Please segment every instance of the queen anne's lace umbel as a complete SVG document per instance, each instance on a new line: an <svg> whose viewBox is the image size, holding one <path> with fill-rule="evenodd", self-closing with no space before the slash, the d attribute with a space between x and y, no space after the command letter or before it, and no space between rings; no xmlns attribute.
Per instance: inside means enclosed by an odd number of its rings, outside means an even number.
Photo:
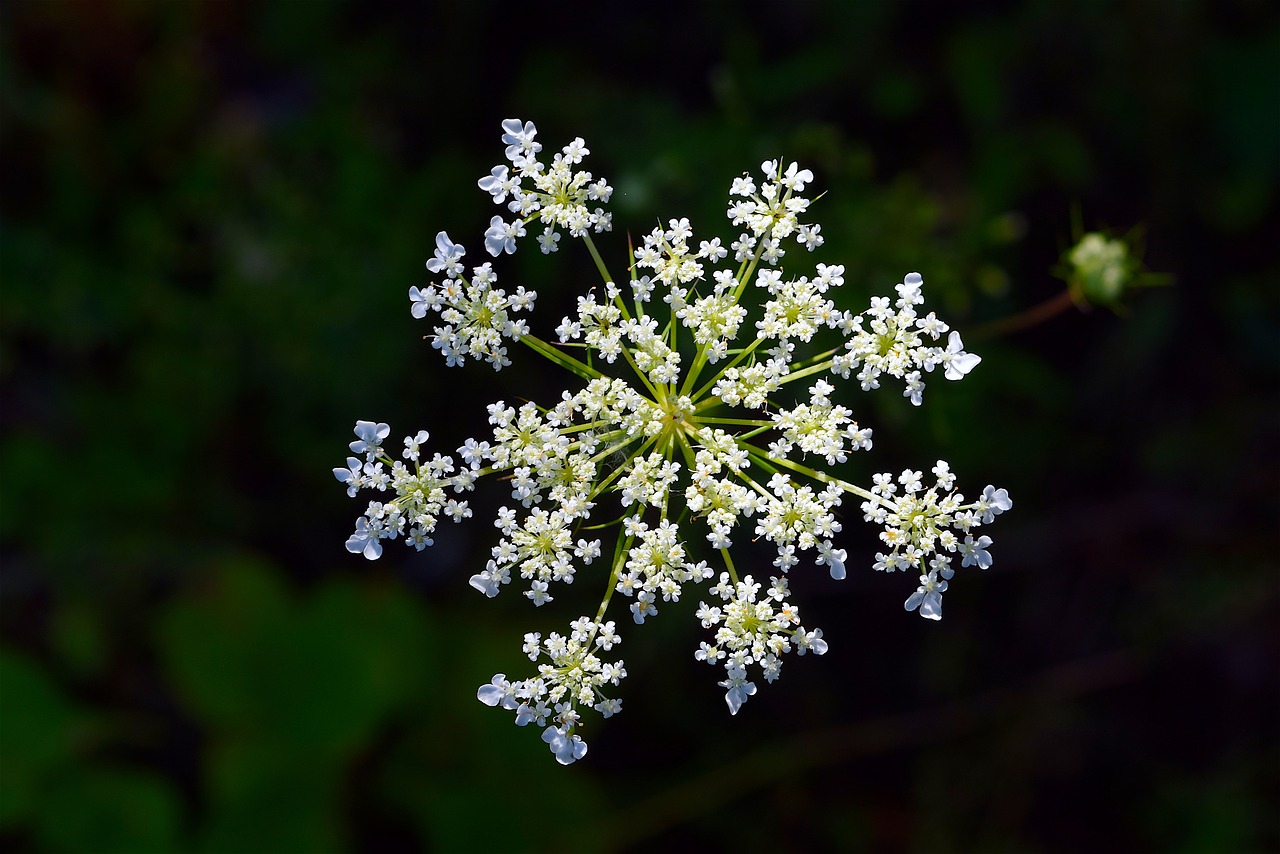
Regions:
<svg viewBox="0 0 1280 854"><path fill-rule="evenodd" d="M556 327L557 345L533 336L520 314L533 310L536 293L500 289L491 262L465 269L465 249L440 231L428 269L437 280L408 293L414 318L433 317L432 342L451 367L475 358L498 370L510 364L508 342L522 344L576 375L575 386L552 405L494 403L488 407L489 438L467 439L454 456L425 452L426 430L406 439L399 460L385 447L389 425L359 420L346 467L333 470L353 498L361 489L376 492L347 543L348 550L376 560L385 541L399 538L420 551L429 544L441 518L459 522L473 513L461 495L490 475L509 489L509 501L496 512L497 544L469 584L490 598L515 581L536 607L552 602L579 576L597 568L609 581L596 613L570 622L568 634L525 634L522 649L538 670L522 680L499 674L478 690L479 701L514 712L519 726L535 723L558 761L566 765L586 755L580 715L589 710L608 718L622 709L615 690L625 675L615 621L605 619L615 594L636 625L686 598L708 637L693 655L723 671L726 704L734 715L757 689L754 679L776 680L786 654L826 653L822 630L805 628L789 594L788 573L805 559L843 580L848 553L836 545L848 496L860 498L863 518L882 529L874 569L917 573L920 584L904 606L937 621L957 556L962 566L990 567L990 538L974 532L1013 506L1006 491L988 485L977 500L965 500L947 463L938 460L927 483L920 471L876 474L866 489L828 471L872 445L872 431L855 421L839 386L852 377L866 391L893 377L913 404L921 405L926 375L938 367L948 380L959 380L981 361L964 350L960 335L923 307L923 277L908 272L891 297L873 297L859 314L838 308L831 296L844 287L844 266L818 264L811 276L788 276L780 266L790 240L811 251L823 244L820 225L808 221L810 170L768 160L759 184L748 174L733 180L727 217L742 230L727 248L719 238L697 240L687 219L673 219L644 236L621 283L610 274L590 235L610 230L610 186L579 167L589 151L580 137L545 162L533 122L503 121L507 160L477 183L514 216L493 218L483 242L491 257L513 252L535 224L542 253L557 251L563 232L584 241L603 278ZM743 537L772 544L776 552L768 587L736 570L731 552L734 541ZM752 324L744 295L757 288L761 315ZM822 352L800 355L820 334L837 342Z"/></svg>

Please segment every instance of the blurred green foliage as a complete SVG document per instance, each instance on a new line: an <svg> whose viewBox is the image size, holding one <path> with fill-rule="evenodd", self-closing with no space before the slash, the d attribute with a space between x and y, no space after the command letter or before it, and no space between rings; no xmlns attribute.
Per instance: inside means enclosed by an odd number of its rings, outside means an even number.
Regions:
<svg viewBox="0 0 1280 854"><path fill-rule="evenodd" d="M603 850L672 846L814 848L1259 850L1279 847L1275 600L1277 351L1280 21L1271 3L815 3L681 6L677 28L662 13L600 3L565 35L556 21L514 21L503 4L76 2L0 5L0 652L0 846L43 851ZM804 661L733 720L692 656L688 620L663 620L627 638L627 712L591 733L588 760L562 770L535 736L474 702L475 686L522 667L519 634L563 622L511 600L481 601L463 582L488 549L484 522L445 530L422 556L396 549L372 566L341 549L356 511L331 476L357 417L428 429L445 447L483 429L483 402L560 393L528 358L496 378L481 368L447 372L405 309L438 229L473 245L492 212L473 181L499 159L498 122L511 114L536 120L549 144L581 134L592 145L592 168L613 181L616 232L600 242L611 264L658 218L688 215L701 232L720 222L729 179L768 157L798 158L817 172L826 262L846 264L850 307L914 269L924 272L931 302L985 359L963 387L939 386L920 411L888 392L853 402L877 436L876 467L893 469L946 457L961 476L1008 485L1018 508L1000 523L996 568L948 594L948 618L938 628L901 615L902 581L856 571L841 588L797 576L798 599L833 643L822 661ZM1051 270L1073 241L1073 206L1090 230L1147 229L1146 265L1172 274L1173 287L1135 295L1126 318L1071 310L1015 332L1006 324L1063 293ZM538 289L543 323L595 275L582 252L547 258L525 251L504 262L503 277ZM874 552L874 538L847 525L852 564Z"/></svg>

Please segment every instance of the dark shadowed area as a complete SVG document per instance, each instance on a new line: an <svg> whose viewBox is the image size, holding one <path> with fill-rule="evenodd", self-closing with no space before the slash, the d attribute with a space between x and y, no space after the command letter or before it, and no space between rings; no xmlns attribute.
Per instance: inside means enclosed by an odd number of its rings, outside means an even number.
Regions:
<svg viewBox="0 0 1280 854"><path fill-rule="evenodd" d="M1280 463L1280 6L1266 2L592 4L589 10L496 3L59 1L0 4L0 848L23 851L668 850L1280 851L1280 573L1275 551ZM502 159L501 119L534 119L550 152L582 135L592 171L614 184L614 231L597 240L611 266L625 267L627 237L687 215L701 238L737 236L723 215L730 181L767 158L797 159L813 170L825 246L795 262L846 265L838 306L856 311L918 269L930 303L984 360L963 383L932 382L918 410L892 385L842 398L877 441L840 470L855 480L947 459L971 495L988 482L1009 488L1015 508L992 525L994 567L959 571L937 624L902 610L914 578L873 572L876 533L847 505L848 580L804 562L792 573L793 600L830 643L828 655L796 658L732 718L712 670L697 661L696 592L640 628L617 609L627 670L621 716L588 720L589 756L561 768L536 733L475 699L495 672L525 675L522 633L558 630L595 607L605 579L598 566L538 611L515 588L490 601L467 586L497 538L489 520L507 490L482 481L468 523L443 525L421 555L393 542L375 563L342 546L362 508L334 479L357 418L389 422L397 438L425 427L445 453L486 432L486 403L555 399L579 381L516 346L510 369L447 368L407 304L442 228L478 256L493 205L474 182ZM1084 229L1126 238L1168 285L1127 291L1114 310L1065 301L1062 258ZM531 327L545 339L598 275L582 245L545 257L532 241L497 263L504 283L540 291Z"/></svg>

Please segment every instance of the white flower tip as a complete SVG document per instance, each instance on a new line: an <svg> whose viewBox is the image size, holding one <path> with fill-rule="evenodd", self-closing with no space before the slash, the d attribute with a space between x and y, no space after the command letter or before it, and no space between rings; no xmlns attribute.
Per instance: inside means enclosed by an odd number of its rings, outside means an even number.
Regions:
<svg viewBox="0 0 1280 854"><path fill-rule="evenodd" d="M923 281L922 275L917 272L911 272L906 275L904 279L904 284L911 286L918 286L922 285Z"/></svg>
<svg viewBox="0 0 1280 854"><path fill-rule="evenodd" d="M485 684L480 687L477 692L477 699L486 705L492 707L497 706L503 696L503 690L499 685L491 684Z"/></svg>
<svg viewBox="0 0 1280 854"><path fill-rule="evenodd" d="M470 586L479 592L483 593L489 598L494 598L498 593L498 586L495 580L491 578L487 578L482 574L475 574L469 580Z"/></svg>

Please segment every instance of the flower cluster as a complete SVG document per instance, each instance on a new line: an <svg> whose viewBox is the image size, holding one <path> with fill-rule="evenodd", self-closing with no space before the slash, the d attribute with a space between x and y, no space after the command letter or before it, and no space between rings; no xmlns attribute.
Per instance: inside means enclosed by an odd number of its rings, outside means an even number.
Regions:
<svg viewBox="0 0 1280 854"><path fill-rule="evenodd" d="M1099 232L1092 232L1084 235L1078 243L1067 252L1067 260L1074 270L1073 280L1083 295L1093 301L1103 303L1115 303L1121 295L1127 282L1136 274L1138 264L1130 257L1128 245L1123 240L1109 239Z"/></svg>
<svg viewBox="0 0 1280 854"><path fill-rule="evenodd" d="M872 297L870 308L862 315L852 318L852 332L845 346L846 352L836 356L833 370L846 380L852 370L862 366L856 376L863 390L878 388L880 375L885 374L905 381L904 395L916 406L921 405L924 386L919 369L931 371L937 366L943 366L946 379L959 380L981 361L980 357L965 352L959 332L951 331L947 347L925 346L925 339L935 341L950 328L931 312L919 318L915 307L925 301L921 291L923 280L919 273L909 273L896 288L898 296L891 309L888 297ZM869 327L864 329L864 319Z"/></svg>
<svg viewBox="0 0 1280 854"><path fill-rule="evenodd" d="M554 252L563 232L584 241L602 278L557 325L555 344L537 337L517 314L534 308L536 293L500 290L491 262L464 271L465 249L440 231L428 269L437 279L408 293L414 318L439 317L431 340L452 367L477 358L498 370L510 364L507 342L523 345L573 374L576 386L551 405L488 406L488 435L427 459L425 430L405 440L403 460L393 460L381 445L391 433L387 424L358 421L347 467L333 469L352 497L364 489L387 494L369 503L346 547L372 560L396 537L421 550L443 516L459 521L472 513L458 497L486 477L500 479L510 494L493 521L499 536L484 567L470 576L471 587L491 598L514 583L536 607L554 602L579 574L597 572L608 580L596 613L573 620L567 633L526 633L522 651L538 665L535 674L512 680L500 673L477 691L481 702L514 711L517 725L537 724L557 761L567 764L585 756L581 715L590 710L608 718L622 709L614 690L626 674L623 664L600 658L620 643L614 620L605 620L616 594L637 626L670 610L688 613L714 634L693 655L723 669L726 705L734 715L757 690L754 679L777 680L786 652L825 654L822 630L805 628L790 597L789 574L806 559L838 581L846 576L847 552L838 546L844 500L860 498L864 519L880 527L885 550L875 556L875 570L916 572L921 582L904 606L937 620L956 556L962 566L990 567L990 538L974 532L1012 506L1006 491L988 485L976 501L965 501L946 462L937 462L929 487L918 471L875 475L871 487L858 486L832 471L872 445L872 431L855 421L841 385L852 376L864 390L876 389L884 374L902 382L912 403L922 403L923 375L938 367L948 380L959 380L980 362L933 312L923 313L923 278L911 272L896 286L897 299L875 296L859 314L838 306L846 268L819 262L809 275L794 275L780 266L790 240L811 252L823 244L820 225L808 221L810 170L768 160L759 183L748 174L733 180L727 217L742 230L727 248L719 238L697 240L687 219L672 219L647 234L629 257L625 280L612 276L591 236L609 229L609 184L577 169L588 149L578 138L544 164L533 122L503 121L508 161L477 183L516 218L494 217L483 241L490 256L514 252L536 221L542 252ZM775 572L766 588L735 568L731 548L743 537L771 547Z"/></svg>
<svg viewBox="0 0 1280 854"><path fill-rule="evenodd" d="M611 226L611 215L598 206L593 211L589 205L608 203L613 191L604 180L594 180L591 172L574 170L590 152L581 138L577 138L554 156L549 165L537 159L544 146L536 140L537 132L535 123L510 119L502 122L502 140L507 146L505 153L512 166L501 165L494 167L489 175L479 180L479 186L491 195L496 203L506 203L509 211L518 214L518 218L508 224L499 216L493 217L485 234L485 246L491 255L515 252L517 239L526 236L525 224L535 219L543 224L543 232L536 238L544 254L556 251L561 237L556 228L567 230L572 237L582 237L592 232L608 231Z"/></svg>
<svg viewBox="0 0 1280 854"><path fill-rule="evenodd" d="M436 327L432 345L442 351L449 366L462 365L467 357L482 358L498 370L511 363L501 339L507 338L518 341L529 329L523 320L512 320L510 313L533 309L536 294L521 287L512 295L492 286L498 279L489 262L474 268L469 282L464 279L461 261L466 249L451 241L444 231L437 235L435 256L427 264L428 271L446 274L445 282L422 289L415 286L410 289L411 313L416 319L424 318L428 310L438 313L446 325Z"/></svg>
<svg viewBox="0 0 1280 854"><path fill-rule="evenodd" d="M574 733L580 719L579 706L594 710L606 718L621 711L621 699L606 697L605 686L617 686L627 674L622 661L604 662L595 654L601 650L608 651L621 642L612 620L602 624L584 616L572 622L568 637L552 632L544 641L537 632L525 634L522 649L531 661L548 660L538 666L538 676L512 682L500 673L477 691L478 700L488 705L516 711L516 725L524 726L531 722L544 728L543 738L562 765L584 757L588 748L580 736Z"/></svg>
<svg viewBox="0 0 1280 854"><path fill-rule="evenodd" d="M894 481L892 473L875 474L872 492L879 500L869 500L862 505L864 519L883 526L880 538L890 549L889 553L877 553L874 568L880 570L928 569L920 576L921 586L904 604L908 611L918 609L921 616L936 620L941 618L941 596L954 572L950 565L953 554L960 553L963 566L976 565L985 570L993 563L987 548L993 541L983 534L975 540L970 532L1013 506L1007 491L987 486L978 501L968 504L954 486L955 478L946 462L940 460L931 471L937 477L934 486L924 490L921 471L906 470Z"/></svg>
<svg viewBox="0 0 1280 854"><path fill-rule="evenodd" d="M723 606L710 606L702 602L696 614L704 628L717 627L713 644L702 642L694 658L712 664L723 662L727 678L718 684L726 689L726 701L732 714L736 714L743 703L756 692L755 684L749 681L748 665L757 665L766 681L772 682L778 678L782 663L779 656L794 649L799 656L811 651L818 655L825 654L827 647L820 629L806 631L800 624L798 609L784 600L789 592L786 577L773 577L765 598L759 598L760 585L749 574L736 583L726 571L709 592L722 600Z"/></svg>
<svg viewBox="0 0 1280 854"><path fill-rule="evenodd" d="M434 542L429 533L434 532L437 521L443 514L458 522L473 515L466 502L446 497L445 488L460 491L470 489L474 480L469 469L453 476L454 463L451 457L437 454L424 463L421 459L421 446L430 438L426 430L404 440L403 458L413 464L413 472L400 460L393 460L383 451L381 444L390 434L389 424L358 421L355 428L357 440L349 444L352 452L365 455L364 460L349 456L346 468L334 468L334 475L348 486L348 495L353 498L361 488L384 493L391 490L396 496L387 502L371 501L346 544L348 550L372 560L382 556L382 541L403 535L406 543L420 551Z"/></svg>

